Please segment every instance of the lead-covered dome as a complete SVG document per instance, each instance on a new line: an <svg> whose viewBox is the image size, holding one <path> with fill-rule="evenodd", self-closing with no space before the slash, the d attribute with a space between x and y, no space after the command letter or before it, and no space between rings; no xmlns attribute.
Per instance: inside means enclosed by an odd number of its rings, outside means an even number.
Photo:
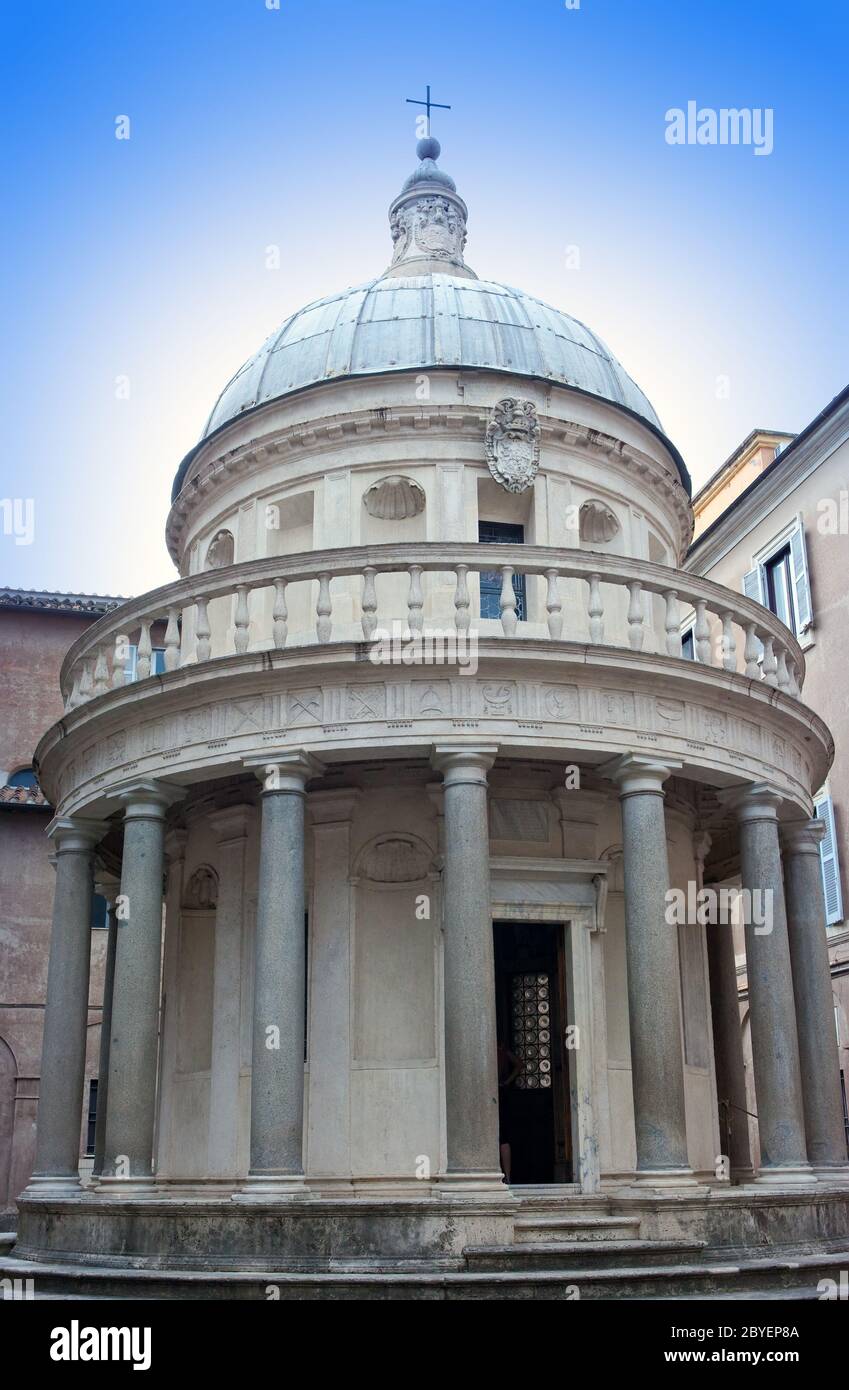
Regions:
<svg viewBox="0 0 849 1390"><path fill-rule="evenodd" d="M498 282L480 279L464 260L468 211L452 180L436 163L441 148L434 138L418 143L419 164L388 209L394 254L383 276L312 303L294 313L236 373L219 397L207 421L200 443L182 464L175 481L174 496L179 491L192 458L205 439L248 412L308 387L345 378L443 368L486 369L552 381L629 410L661 434L661 426L651 404L598 336L578 320L528 294Z"/></svg>
<svg viewBox="0 0 849 1390"><path fill-rule="evenodd" d="M204 438L245 411L305 387L342 377L451 366L502 370L561 383L627 408L660 429L653 407L599 337L578 320L517 289L495 282L431 272L414 276L386 276L314 302L292 315L239 370L220 395L204 429Z"/></svg>

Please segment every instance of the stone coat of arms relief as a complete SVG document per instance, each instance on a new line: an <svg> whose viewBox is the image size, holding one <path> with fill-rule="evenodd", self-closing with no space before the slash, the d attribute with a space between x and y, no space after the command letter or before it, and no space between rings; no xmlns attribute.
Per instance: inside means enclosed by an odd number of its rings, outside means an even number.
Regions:
<svg viewBox="0 0 849 1390"><path fill-rule="evenodd" d="M504 398L495 405L485 435L485 447L487 463L492 477L506 490L513 493L522 493L531 485L539 468L540 448L540 428L534 404L530 401L516 398Z"/></svg>

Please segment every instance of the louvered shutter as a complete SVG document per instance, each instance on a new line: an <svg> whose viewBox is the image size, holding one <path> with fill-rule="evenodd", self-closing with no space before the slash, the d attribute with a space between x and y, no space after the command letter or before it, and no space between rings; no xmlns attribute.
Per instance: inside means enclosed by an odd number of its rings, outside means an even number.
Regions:
<svg viewBox="0 0 849 1390"><path fill-rule="evenodd" d="M765 605L765 590L762 567L758 565L743 576L743 591L746 596Z"/></svg>
<svg viewBox="0 0 849 1390"><path fill-rule="evenodd" d="M794 589L796 615L800 634L805 632L812 625L812 608L809 575L803 524L800 517L790 537L791 566Z"/></svg>
<svg viewBox="0 0 849 1390"><path fill-rule="evenodd" d="M825 834L820 845L820 855L826 911L826 920L829 925L843 920L842 895L833 803L829 796L816 804L815 810L817 819L822 820L826 826Z"/></svg>

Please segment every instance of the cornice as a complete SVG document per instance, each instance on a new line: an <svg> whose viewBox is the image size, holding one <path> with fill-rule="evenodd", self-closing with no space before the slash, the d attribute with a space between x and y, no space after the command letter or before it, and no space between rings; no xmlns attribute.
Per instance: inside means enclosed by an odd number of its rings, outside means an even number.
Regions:
<svg viewBox="0 0 849 1390"><path fill-rule="evenodd" d="M490 418L490 410L473 405L435 404L427 406L372 409L333 415L269 430L265 435L208 458L202 450L193 469L171 507L166 525L166 542L174 563L178 565L186 527L196 505L221 496L235 477L246 476L274 461L305 460L368 437L419 435L424 431L457 431L468 436L473 430L479 434L481 465L484 461L484 434ZM577 451L593 460L620 464L625 472L633 474L655 492L660 493L679 521L684 551L692 538L693 522L689 501L678 477L646 452L599 429L541 413L539 417L543 445ZM366 460L356 466L362 470L372 469L375 462Z"/></svg>
<svg viewBox="0 0 849 1390"><path fill-rule="evenodd" d="M746 491L737 498L703 536L696 540L683 562L684 569L704 575L735 548L746 535L779 506L840 447L849 441L849 398L819 427L797 445L788 447L771 466L757 477Z"/></svg>

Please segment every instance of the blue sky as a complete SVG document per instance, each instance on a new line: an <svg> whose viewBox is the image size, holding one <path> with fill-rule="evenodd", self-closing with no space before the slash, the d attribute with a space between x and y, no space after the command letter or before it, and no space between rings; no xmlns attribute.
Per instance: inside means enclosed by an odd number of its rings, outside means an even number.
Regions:
<svg viewBox="0 0 849 1390"><path fill-rule="evenodd" d="M847 364L847 7L841 2L584 0L573 10L560 0L437 0L424 4L267 0L12 1L4 7L3 155L7 208L0 225L4 333L2 371L5 450L0 496L34 499L35 532L30 546L0 533L0 584L134 594L173 577L162 534L173 476L227 378L285 316L304 302L380 273L389 259L388 204L415 163L412 97L428 84L454 109L433 118L446 167L470 207L468 261L480 274L522 287L592 325L648 395L699 484L755 425L797 431L849 380ZM772 108L775 150L760 158L751 147L669 146L664 113L691 100L703 107ZM130 116L131 139L114 139L118 115ZM265 247L280 246L281 269L266 269ZM115 399L117 377L129 378L129 399ZM718 377L728 378L728 398L716 396Z"/></svg>

